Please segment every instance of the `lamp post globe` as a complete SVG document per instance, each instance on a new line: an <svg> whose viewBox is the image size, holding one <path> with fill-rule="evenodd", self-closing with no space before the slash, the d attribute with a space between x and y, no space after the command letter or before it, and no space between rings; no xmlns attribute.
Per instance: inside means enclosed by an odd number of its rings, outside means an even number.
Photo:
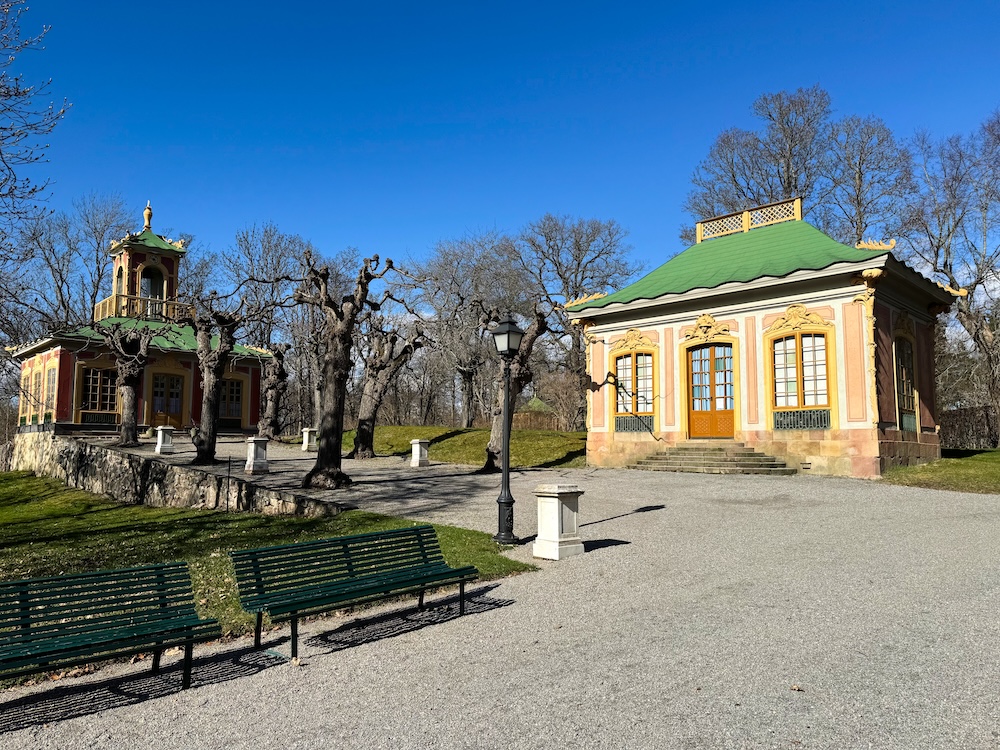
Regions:
<svg viewBox="0 0 1000 750"><path fill-rule="evenodd" d="M510 369L511 361L517 353L524 333L509 316L498 322L491 331L497 350L503 361L503 403L502 416L503 422L501 460L502 477L500 494L498 498L498 532L493 539L502 544L520 544L513 532L513 509L514 499L510 491L510 481L509 477L510 461L511 410L510 397Z"/></svg>

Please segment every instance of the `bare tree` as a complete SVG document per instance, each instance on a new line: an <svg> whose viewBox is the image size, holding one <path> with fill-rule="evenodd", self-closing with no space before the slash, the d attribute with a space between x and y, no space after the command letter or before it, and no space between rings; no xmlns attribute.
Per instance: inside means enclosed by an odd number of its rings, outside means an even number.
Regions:
<svg viewBox="0 0 1000 750"><path fill-rule="evenodd" d="M43 211L36 202L41 198L48 185L47 181L35 182L22 170L44 160L47 144L44 139L62 118L69 105L65 100L58 108L52 103L45 104L39 101L47 92L51 79L35 85L28 84L22 74L14 74L10 71L22 52L42 49L42 40L50 28L45 25L36 35L23 35L21 27L22 16L28 9L25 0L0 0L0 222L8 240L13 234L13 228L22 220L40 215Z"/></svg>
<svg viewBox="0 0 1000 750"><path fill-rule="evenodd" d="M692 178L694 189L688 194L684 208L699 220L793 197L802 197L806 212L815 204L823 204L832 185L829 179L830 97L826 91L816 85L809 88L763 94L754 101L750 110L763 124L763 130L758 132L735 129L726 130L716 139L707 157L697 168ZM690 243L694 241L693 230L685 228L681 237Z"/></svg>
<svg viewBox="0 0 1000 750"><path fill-rule="evenodd" d="M138 445L138 404L137 393L149 356L149 347L157 331L147 326L136 325L137 321L119 322L103 322L94 323L93 330L103 337L105 343L115 358L117 375L117 383L122 419L118 444L122 447L133 447Z"/></svg>
<svg viewBox="0 0 1000 750"><path fill-rule="evenodd" d="M262 398L264 406L258 425L258 436L274 440L283 432L282 410L283 400L287 390L288 372L285 366L286 355L290 348L288 343L271 344L269 351L271 355L264 364L262 387Z"/></svg>
<svg viewBox="0 0 1000 750"><path fill-rule="evenodd" d="M492 342L482 325L482 313L484 309L516 310L526 296L529 282L520 269L509 261L512 240L500 232L490 230L438 243L431 258L419 269L417 286L424 296L415 303L421 308L426 332L434 348L452 367L459 381L460 425L464 428L472 427L479 404L490 414L495 379L482 377L494 350ZM487 385L491 397L484 400L476 397L479 385Z"/></svg>
<svg viewBox="0 0 1000 750"><path fill-rule="evenodd" d="M194 328L197 345L196 351L201 378L202 398L200 421L192 435L197 454L192 462L195 466L215 463L218 435L218 423L224 374L236 344L236 335L244 320L242 309L228 305L229 300L214 294L198 301L189 315L178 321Z"/></svg>
<svg viewBox="0 0 1000 750"><path fill-rule="evenodd" d="M986 371L987 394L995 419L1000 415L1000 323L996 314L998 307L996 295L1000 257L1000 113L994 113L976 132L967 137L953 136L938 141L925 134L919 134L913 143L917 161L916 177L919 191L906 214L907 246L915 262L955 290L964 290L964 294L956 298L954 316L968 334ZM993 434L1000 434L1000 425L994 425Z"/></svg>
<svg viewBox="0 0 1000 750"><path fill-rule="evenodd" d="M533 375L530 362L533 349L536 343L548 330L548 312L539 305L534 309L517 351L510 361L510 397L512 404L532 380ZM504 425L503 391L502 386L496 390L495 407L492 414L490 439L487 444L485 462L481 471L486 472L500 471L500 465ZM493 310L489 317L494 321L499 318L499 311ZM512 420L513 408L507 416Z"/></svg>
<svg viewBox="0 0 1000 750"><path fill-rule="evenodd" d="M374 435L379 411L390 386L399 372L411 359L417 350L425 345L426 340L420 325L413 325L399 329L391 328L392 322L383 315L369 314L363 324L364 332L359 338L359 347L364 365L362 388L354 445L349 457L356 459L375 458Z"/></svg>
<svg viewBox="0 0 1000 750"><path fill-rule="evenodd" d="M578 399L567 416L571 431L585 430L586 416L586 390L589 379L586 372L585 345L580 327L569 324L564 312L566 302L597 292L609 292L624 285L641 270L641 266L629 257L631 246L626 243L627 232L615 220L575 219L548 214L525 227L516 242L506 245L507 257L531 283L531 295L541 300L548 314L548 328L557 347L563 352L566 371L577 381Z"/></svg>
<svg viewBox="0 0 1000 750"><path fill-rule="evenodd" d="M334 284L338 275L329 266L313 256L305 256L306 278L294 296L297 301L316 306L324 315L323 337L325 349L321 363L320 400L321 406L316 463L303 480L303 487L339 488L351 484L351 478L342 471L342 443L348 380L352 372L351 352L355 325L365 309L378 309L380 303L370 299L372 283L384 277L394 266L388 258L382 266L377 255L363 260L350 293L340 295Z"/></svg>
<svg viewBox="0 0 1000 750"><path fill-rule="evenodd" d="M863 118L851 115L833 124L831 131L828 175L832 188L825 202L813 210L822 217L820 221L840 241L853 246L867 238L894 237L900 232L904 206L913 189L912 158L908 149L898 142L890 129L879 117Z"/></svg>

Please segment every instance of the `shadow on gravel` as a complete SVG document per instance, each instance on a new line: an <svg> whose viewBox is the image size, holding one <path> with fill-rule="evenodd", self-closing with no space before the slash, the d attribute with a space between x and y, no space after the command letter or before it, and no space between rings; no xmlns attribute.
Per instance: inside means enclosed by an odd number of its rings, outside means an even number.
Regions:
<svg viewBox="0 0 1000 750"><path fill-rule="evenodd" d="M402 635L460 618L458 593L441 599L428 601L425 610L398 610L371 617L351 621L336 630L312 636L305 641L310 647L321 649L325 653L331 653L369 643ZM477 615L514 604L514 600L484 596L499 585L493 584L473 591L467 591L464 616Z"/></svg>
<svg viewBox="0 0 1000 750"><path fill-rule="evenodd" d="M621 514L607 518L580 524L578 525L581 527L589 526L630 516L636 514L662 510L667 507L663 504L658 505L651 505L639 507L628 513Z"/></svg>
<svg viewBox="0 0 1000 750"><path fill-rule="evenodd" d="M631 542L618 539L602 539L598 540L587 540L583 542L584 552L587 553L601 549L616 546L632 544Z"/></svg>
<svg viewBox="0 0 1000 750"><path fill-rule="evenodd" d="M56 687L43 689L4 703L0 693L0 734L89 715L109 709L129 706L181 692L182 671L180 659L172 663L164 664L159 675L149 674L150 662L146 660L136 663L141 673L115 677L101 681L84 683L68 677ZM279 656L255 650L251 647L193 659L192 691L204 685L222 683L252 675L287 661Z"/></svg>

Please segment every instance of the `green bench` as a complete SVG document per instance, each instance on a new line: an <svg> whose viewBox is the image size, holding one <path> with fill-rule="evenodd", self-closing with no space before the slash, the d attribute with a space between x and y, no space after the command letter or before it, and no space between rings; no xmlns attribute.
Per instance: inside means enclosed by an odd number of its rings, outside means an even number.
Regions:
<svg viewBox="0 0 1000 750"><path fill-rule="evenodd" d="M190 687L193 644L221 637L221 629L217 621L201 619L195 611L189 571L186 562L178 562L132 568L61 576L0 582L0 677L14 677L83 664L103 659L149 651L153 653L153 674L159 673L161 653L168 648L184 646L183 689Z"/></svg>
<svg viewBox="0 0 1000 750"><path fill-rule="evenodd" d="M451 568L445 562L433 526L418 526L383 532L376 532L266 548L229 552L235 569L241 605L247 611L256 614L255 647L260 648L263 616L266 612L272 621L291 620L291 654L294 659L298 654L298 617L302 616L409 593L419 593L419 608L424 608L424 594L427 589L457 583L460 588L460 614L464 614L465 583L479 577L475 567Z"/></svg>

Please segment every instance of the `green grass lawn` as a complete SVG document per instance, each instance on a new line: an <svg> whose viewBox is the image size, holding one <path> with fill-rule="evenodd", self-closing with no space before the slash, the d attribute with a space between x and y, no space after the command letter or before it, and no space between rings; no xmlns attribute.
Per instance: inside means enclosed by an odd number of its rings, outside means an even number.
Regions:
<svg viewBox="0 0 1000 750"><path fill-rule="evenodd" d="M60 482L20 472L0 474L0 579L5 580L82 572L178 560L189 561L198 611L204 616L219 619L226 634L239 634L252 631L252 617L239 608L234 573L226 551L402 527L413 524L407 520L354 510L333 517L308 518L120 505L79 490L66 489ZM475 565L484 580L535 569L499 555L498 546L487 533L436 525L444 556L452 566Z"/></svg>
<svg viewBox="0 0 1000 750"><path fill-rule="evenodd" d="M410 441L414 439L429 439L429 458L433 461L481 466L485 460L485 449L489 439L489 429L460 430L446 427L394 426L378 426L375 431L375 452L380 455L409 455L411 450ZM586 465L586 432L572 433L552 431L514 430L511 437L511 467L582 467ZM346 452L353 448L354 430L344 433L343 447Z"/></svg>
<svg viewBox="0 0 1000 750"><path fill-rule="evenodd" d="M918 466L893 468L884 473L883 481L895 484L974 493L1000 494L1000 450L979 452L944 452L945 457L938 461Z"/></svg>

